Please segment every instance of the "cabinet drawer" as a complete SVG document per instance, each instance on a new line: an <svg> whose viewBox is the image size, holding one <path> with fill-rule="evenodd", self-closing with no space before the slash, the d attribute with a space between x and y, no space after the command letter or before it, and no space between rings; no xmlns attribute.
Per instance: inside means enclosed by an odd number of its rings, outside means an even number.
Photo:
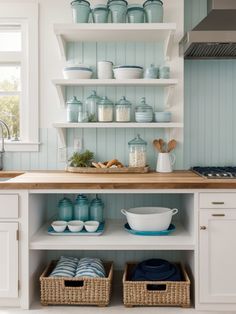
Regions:
<svg viewBox="0 0 236 314"><path fill-rule="evenodd" d="M16 194L1 194L0 197L0 219L7 219L14 218L18 218L18 200L19 196Z"/></svg>
<svg viewBox="0 0 236 314"><path fill-rule="evenodd" d="M200 196L200 208L214 208L212 209L219 208L236 208L236 193L201 193Z"/></svg>

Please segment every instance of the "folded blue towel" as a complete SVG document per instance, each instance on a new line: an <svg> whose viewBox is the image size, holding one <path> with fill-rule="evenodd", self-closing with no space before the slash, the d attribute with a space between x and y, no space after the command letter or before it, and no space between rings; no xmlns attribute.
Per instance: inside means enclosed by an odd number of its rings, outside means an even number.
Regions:
<svg viewBox="0 0 236 314"><path fill-rule="evenodd" d="M178 266L165 260L159 259L151 259L142 262L137 265L136 266L133 271L131 275L131 280L134 281L182 281L181 272Z"/></svg>
<svg viewBox="0 0 236 314"><path fill-rule="evenodd" d="M106 277L105 269L104 268L103 264L100 259L94 258L82 258L79 262L76 271L76 273L75 277L85 277L98 278L102 278Z"/></svg>
<svg viewBox="0 0 236 314"><path fill-rule="evenodd" d="M78 263L78 259L73 257L67 257L61 256L56 266L50 275L50 277L74 277Z"/></svg>

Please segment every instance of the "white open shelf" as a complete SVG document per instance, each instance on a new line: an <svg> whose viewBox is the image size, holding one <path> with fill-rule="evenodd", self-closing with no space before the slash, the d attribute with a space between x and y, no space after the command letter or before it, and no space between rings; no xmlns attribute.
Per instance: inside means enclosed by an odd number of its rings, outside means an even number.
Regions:
<svg viewBox="0 0 236 314"><path fill-rule="evenodd" d="M81 23L79 24L54 24L54 32L57 38L59 44L61 56L66 59L66 44L69 42L164 42L164 54L166 58L170 57L174 34L176 30L176 23L139 23L135 24L123 23L114 24L110 23L100 24Z"/></svg>
<svg viewBox="0 0 236 314"><path fill-rule="evenodd" d="M114 86L112 87L121 86L141 86L172 87L178 84L178 80L176 79L128 79L124 80L110 79L72 79L54 79L52 81L55 86L56 87L60 102L61 106L64 107L66 106L66 87L71 87L75 86L79 87L94 86Z"/></svg>
<svg viewBox="0 0 236 314"><path fill-rule="evenodd" d="M62 122L60 123L53 123L53 127L57 129L57 130L61 145L61 147L66 147L66 133L67 129L82 128L135 128L162 128L166 129L177 128L183 128L183 123L174 122L166 123L159 123L155 122L149 123L136 123L138 122L122 123L113 122L111 123L103 123L99 122L95 123L89 122L91 123L70 123Z"/></svg>
<svg viewBox="0 0 236 314"><path fill-rule="evenodd" d="M100 236L90 236L86 237L74 236L69 237L67 236L53 236L47 234L48 223L41 228L32 238L30 242L30 249L33 250L104 250L177 250L194 250L194 239L184 228L181 224L175 222L176 229L173 233L167 236L157 236L153 237L147 236L137 236L129 234L124 228L124 222L117 220L108 220L106 223L104 234Z"/></svg>

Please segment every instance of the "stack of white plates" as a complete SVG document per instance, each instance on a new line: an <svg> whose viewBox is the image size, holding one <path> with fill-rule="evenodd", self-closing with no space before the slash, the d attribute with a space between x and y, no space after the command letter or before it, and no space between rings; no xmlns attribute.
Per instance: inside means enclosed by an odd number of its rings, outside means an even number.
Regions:
<svg viewBox="0 0 236 314"><path fill-rule="evenodd" d="M135 118L136 122L143 123L148 123L153 121L153 114L150 112L136 112L135 114Z"/></svg>
<svg viewBox="0 0 236 314"><path fill-rule="evenodd" d="M121 66L117 66L113 68L114 75L115 79L139 79L143 77L143 68L139 66L127 65L123 65Z"/></svg>
<svg viewBox="0 0 236 314"><path fill-rule="evenodd" d="M93 73L91 68L89 66L81 64L77 64L79 65L74 65L68 66L64 68L63 73L65 79L89 79L91 78Z"/></svg>

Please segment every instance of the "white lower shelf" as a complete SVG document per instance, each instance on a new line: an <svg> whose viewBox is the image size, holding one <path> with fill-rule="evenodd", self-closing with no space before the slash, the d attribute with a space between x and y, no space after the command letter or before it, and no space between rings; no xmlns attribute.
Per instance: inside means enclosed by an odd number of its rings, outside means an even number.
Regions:
<svg viewBox="0 0 236 314"><path fill-rule="evenodd" d="M115 250L187 250L194 250L194 238L185 230L181 224L176 223L176 230L171 234L167 236L154 237L146 236L137 236L129 234L124 228L124 221L116 220L108 220L106 223L104 234L100 236L88 237L73 236L69 237L65 236L53 236L47 234L48 223L41 228L32 238L30 242L30 249L33 250Z"/></svg>

